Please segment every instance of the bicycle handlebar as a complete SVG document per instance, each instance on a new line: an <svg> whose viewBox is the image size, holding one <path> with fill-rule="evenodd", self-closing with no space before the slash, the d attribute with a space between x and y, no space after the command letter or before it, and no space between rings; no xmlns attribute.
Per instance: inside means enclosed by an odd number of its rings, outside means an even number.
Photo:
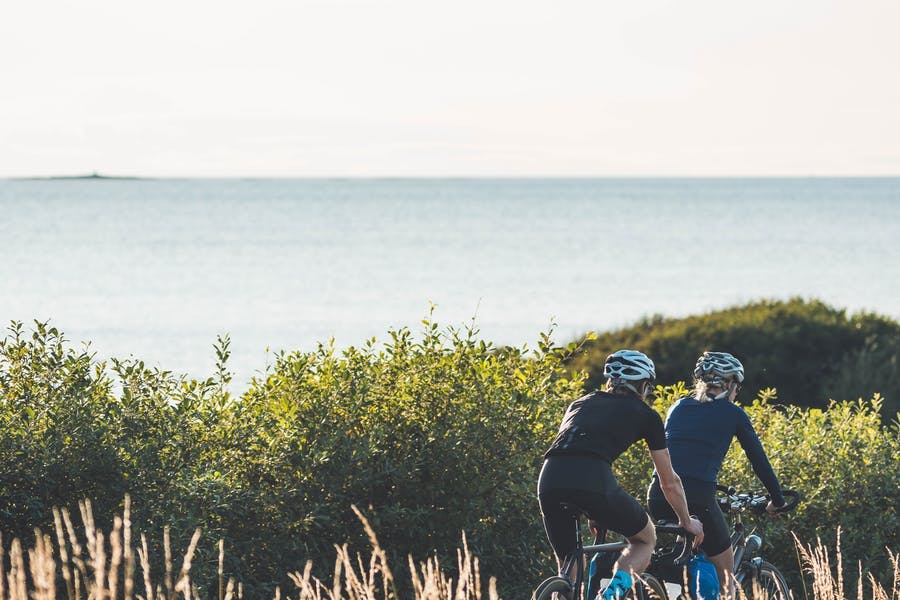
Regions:
<svg viewBox="0 0 900 600"><path fill-rule="evenodd" d="M770 495L762 493L738 493L734 487L717 485L717 490L726 494L728 498L724 501L720 501L724 508L735 510L749 510L757 514L763 514L767 505L770 500ZM795 508L799 503L802 497L798 491L786 489L781 491L786 500L785 505L777 508L776 514L786 513Z"/></svg>
<svg viewBox="0 0 900 600"><path fill-rule="evenodd" d="M786 501L785 505L777 508L777 514L785 513L791 511L798 505L802 498L801 494L798 491L785 489L781 491ZM768 502L769 497L765 496Z"/></svg>
<svg viewBox="0 0 900 600"><path fill-rule="evenodd" d="M676 556L674 551L661 556L660 554L659 559L666 561L671 561L674 565L679 567L685 565L690 558L693 546L694 535L677 524L662 522L655 524L655 529L657 533L668 533L683 536L685 540L680 552L681 553Z"/></svg>

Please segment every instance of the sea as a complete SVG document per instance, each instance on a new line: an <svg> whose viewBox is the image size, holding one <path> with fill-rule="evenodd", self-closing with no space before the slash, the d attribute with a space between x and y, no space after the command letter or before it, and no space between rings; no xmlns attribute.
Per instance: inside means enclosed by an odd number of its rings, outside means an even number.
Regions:
<svg viewBox="0 0 900 600"><path fill-rule="evenodd" d="M562 344L586 332L621 328L650 315L685 316L766 298L817 298L852 312L867 310L900 319L900 178L612 179L93 179L0 180L0 323L46 321L63 331L74 349L86 344L98 360L137 358L152 366L201 379L212 374L215 363L213 345L218 335L230 335L235 388L241 390L272 366L277 351L314 350L321 342L343 348L374 338L383 343L391 328L421 329L426 318L444 327L476 327L481 337L499 344L534 346L543 331Z"/></svg>

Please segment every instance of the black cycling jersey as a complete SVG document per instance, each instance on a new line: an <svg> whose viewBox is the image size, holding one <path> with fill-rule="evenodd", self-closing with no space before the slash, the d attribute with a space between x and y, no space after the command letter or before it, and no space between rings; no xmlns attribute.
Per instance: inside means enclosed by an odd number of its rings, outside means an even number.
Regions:
<svg viewBox="0 0 900 600"><path fill-rule="evenodd" d="M544 457L567 455L592 455L611 463L640 438L645 440L650 450L666 449L666 436L662 420L656 412L637 396L616 394L600 391L594 391L578 399L569 406L561 423L558 435Z"/></svg>
<svg viewBox="0 0 900 600"><path fill-rule="evenodd" d="M651 451L666 448L665 432L660 416L637 396L621 395L596 391L581 397L569 406L561 423L557 437L546 454L538 485L538 494L546 532L558 558L568 556L576 546L575 524L578 510L585 512L602 527L631 538L648 525L649 518L640 503L619 486L611 469L611 463L629 447L640 439L645 439Z"/></svg>

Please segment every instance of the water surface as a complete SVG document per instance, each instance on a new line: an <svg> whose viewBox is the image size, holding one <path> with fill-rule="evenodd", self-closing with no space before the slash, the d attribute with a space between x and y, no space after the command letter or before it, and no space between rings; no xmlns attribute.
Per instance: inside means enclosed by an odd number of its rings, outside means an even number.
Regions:
<svg viewBox="0 0 900 600"><path fill-rule="evenodd" d="M499 343L531 343L554 320L560 342L587 330L620 327L648 314L686 315L765 297L817 297L850 310L869 309L900 318L900 178L846 179L625 179L77 180L0 180L0 320L50 319L74 341L90 340L99 358L134 355L164 368L203 377L212 371L215 335L230 332L238 386L265 367L268 349L309 349L333 336L340 347L355 344L397 325L417 326L433 301L439 322L459 325L475 316L483 335Z"/></svg>

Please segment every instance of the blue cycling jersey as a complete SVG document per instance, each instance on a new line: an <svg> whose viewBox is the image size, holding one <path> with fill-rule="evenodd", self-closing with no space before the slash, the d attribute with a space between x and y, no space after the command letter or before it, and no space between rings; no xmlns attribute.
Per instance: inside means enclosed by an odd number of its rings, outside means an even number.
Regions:
<svg viewBox="0 0 900 600"><path fill-rule="evenodd" d="M679 399L669 410L665 423L666 439L674 469L679 476L708 482L715 483L724 458L734 437L737 437L749 460L754 471L768 491L775 505L782 505L784 501L778 480L746 412L739 406L725 399L698 402L693 396Z"/></svg>

